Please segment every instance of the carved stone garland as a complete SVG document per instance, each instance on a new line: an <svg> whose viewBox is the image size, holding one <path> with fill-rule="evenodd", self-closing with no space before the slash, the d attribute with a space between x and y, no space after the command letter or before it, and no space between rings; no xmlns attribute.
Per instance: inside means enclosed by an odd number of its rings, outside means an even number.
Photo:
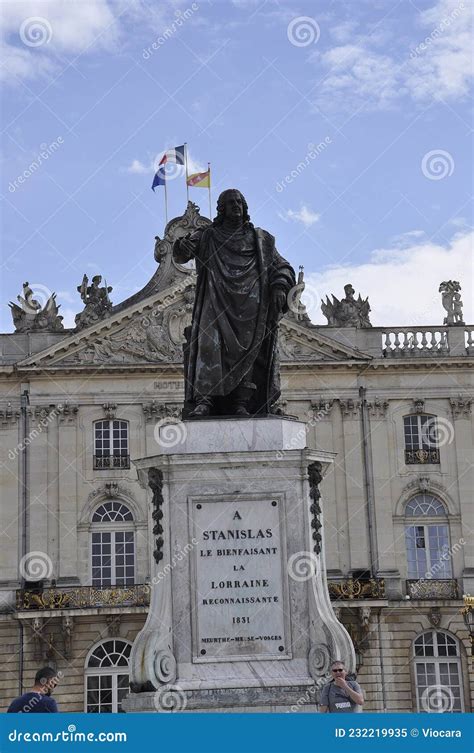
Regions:
<svg viewBox="0 0 474 753"><path fill-rule="evenodd" d="M161 523L163 516L163 512L161 508L163 504L163 496L162 492L163 482L163 474L159 469L155 468L149 469L148 482L153 494L152 504L153 508L152 517L155 524L152 532L155 537L155 547L153 555L157 565L163 557L163 527Z"/></svg>
<svg viewBox="0 0 474 753"><path fill-rule="evenodd" d="M162 685L172 683L176 680L177 666L172 647L171 622L171 590L169 578L166 578L157 589L157 583L153 585L150 608L146 623L136 638L133 646L130 660L131 670L131 693L148 692L153 691ZM153 511L152 516L155 523L153 533L156 537L155 542L154 558L157 564L164 558L163 548L164 544L162 520L164 516L162 508L164 504L163 491L163 472L157 468L150 468L148 472L148 484L153 493Z"/></svg>
<svg viewBox="0 0 474 753"><path fill-rule="evenodd" d="M308 470L310 489L310 495L312 502L310 507L310 511L312 515L311 525L312 531L312 538L314 543L313 548L314 553L318 555L321 553L321 545L322 537L320 531L322 525L319 517L321 513L321 508L319 502L321 495L319 488L322 478L322 466L320 462L314 462L308 466Z"/></svg>

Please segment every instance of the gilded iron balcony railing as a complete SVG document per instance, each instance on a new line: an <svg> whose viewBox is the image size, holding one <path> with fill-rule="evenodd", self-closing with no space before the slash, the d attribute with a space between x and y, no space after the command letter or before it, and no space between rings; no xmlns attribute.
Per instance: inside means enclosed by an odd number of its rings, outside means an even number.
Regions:
<svg viewBox="0 0 474 753"><path fill-rule="evenodd" d="M440 464L440 453L438 448L423 449L405 449L405 464Z"/></svg>
<svg viewBox="0 0 474 753"><path fill-rule="evenodd" d="M102 456L94 455L94 463L93 464L94 470L115 469L130 469L130 455L122 455Z"/></svg>
<svg viewBox="0 0 474 753"><path fill-rule="evenodd" d="M48 588L41 591L37 590L17 590L16 595L17 611L35 610L84 609L84 608L107 607L148 606L150 601L150 587L146 585L135 585L133 586L120 586L105 588L90 586L71 588L66 587L54 588Z"/></svg>
<svg viewBox="0 0 474 753"><path fill-rule="evenodd" d="M338 581L328 581L329 594L332 600L343 599L385 599L385 584L383 579L372 578L370 579L350 579Z"/></svg>
<svg viewBox="0 0 474 753"><path fill-rule="evenodd" d="M407 585L407 595L412 599L455 599L459 598L459 589L457 581L453 579L410 579L406 581Z"/></svg>

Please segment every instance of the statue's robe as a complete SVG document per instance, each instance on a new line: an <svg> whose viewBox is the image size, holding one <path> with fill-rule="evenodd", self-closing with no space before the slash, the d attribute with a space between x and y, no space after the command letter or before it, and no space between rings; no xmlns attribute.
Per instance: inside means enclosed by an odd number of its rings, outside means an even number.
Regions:
<svg viewBox="0 0 474 753"><path fill-rule="evenodd" d="M228 229L223 225L201 229L175 243L173 253L177 263L185 263L194 257L196 261L197 283L192 325L188 348L186 383L186 401L194 405L204 398L213 398L217 405L221 404L225 413L225 398L245 380L255 383L257 388L249 406L250 414L267 414L280 395L277 341L277 320L271 305L271 291L277 287L287 294L296 283L294 271L288 262L276 251L274 236L247 223L241 229Z"/></svg>

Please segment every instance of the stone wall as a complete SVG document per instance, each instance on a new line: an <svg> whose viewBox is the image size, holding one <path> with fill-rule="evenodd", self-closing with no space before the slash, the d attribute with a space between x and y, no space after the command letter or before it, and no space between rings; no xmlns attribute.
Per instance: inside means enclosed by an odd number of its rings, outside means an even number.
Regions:
<svg viewBox="0 0 474 753"><path fill-rule="evenodd" d="M48 638L52 634L57 649L50 658L36 659L31 630L26 627L24 633L24 668L23 678L24 693L33 686L36 671L43 666L50 665L63 674L54 693L55 698L61 711L66 712L84 712L85 663L90 649L97 643L110 637L105 614L75 617L71 658L65 659L63 650L60 619L51 618L45 632ZM0 713L6 711L12 699L18 695L19 649L19 622L11 618L5 618L0 621L0 659L5 670L0 681ZM124 613L121 617L118 633L112 637L132 642L145 621L145 615L132 615Z"/></svg>

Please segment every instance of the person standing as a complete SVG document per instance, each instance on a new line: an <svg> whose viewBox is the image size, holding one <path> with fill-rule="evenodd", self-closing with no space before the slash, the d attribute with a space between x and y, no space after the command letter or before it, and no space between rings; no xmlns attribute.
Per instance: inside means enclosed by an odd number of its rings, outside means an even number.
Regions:
<svg viewBox="0 0 474 753"><path fill-rule="evenodd" d="M36 672L34 685L31 690L14 699L8 708L7 713L54 713L58 712L58 707L56 701L50 697L58 682L58 674L53 668L46 666Z"/></svg>
<svg viewBox="0 0 474 753"><path fill-rule="evenodd" d="M362 690L357 682L351 679L346 679L347 673L343 661L336 660L331 665L331 670L333 679L322 688L320 700L320 713L352 713L358 711L357 706L362 707L364 703L364 696Z"/></svg>

